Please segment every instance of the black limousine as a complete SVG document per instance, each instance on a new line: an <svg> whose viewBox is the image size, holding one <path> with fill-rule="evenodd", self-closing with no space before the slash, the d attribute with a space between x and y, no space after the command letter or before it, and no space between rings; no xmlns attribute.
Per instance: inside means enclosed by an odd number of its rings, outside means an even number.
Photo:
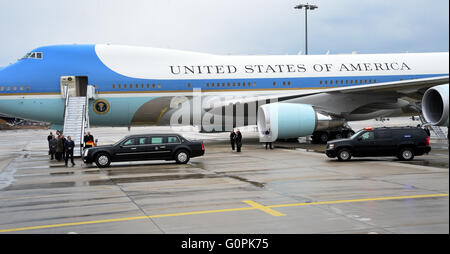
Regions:
<svg viewBox="0 0 450 254"><path fill-rule="evenodd" d="M178 134L142 134L140 135L135 135L127 136L113 145L95 147L86 149L83 153L83 161L86 163L96 163L97 166L101 168L109 166L111 162L135 161L150 160L174 160L180 164L186 164L191 158L196 157L203 156L205 152L203 142L199 141L190 141Z"/></svg>

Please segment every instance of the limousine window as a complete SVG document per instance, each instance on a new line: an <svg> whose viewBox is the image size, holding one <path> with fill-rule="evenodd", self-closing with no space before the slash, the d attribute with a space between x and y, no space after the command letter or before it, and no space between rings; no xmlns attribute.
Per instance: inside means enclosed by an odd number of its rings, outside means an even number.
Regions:
<svg viewBox="0 0 450 254"><path fill-rule="evenodd" d="M135 145L135 139L133 138L131 139L130 139L123 143L123 146L128 146Z"/></svg>
<svg viewBox="0 0 450 254"><path fill-rule="evenodd" d="M139 145L143 145L146 144L146 138L143 137L138 139L139 141Z"/></svg>
<svg viewBox="0 0 450 254"><path fill-rule="evenodd" d="M151 140L151 144L162 144L163 142L163 138L161 137L152 137Z"/></svg>
<svg viewBox="0 0 450 254"><path fill-rule="evenodd" d="M179 137L168 137L168 143L180 143L179 139L177 138Z"/></svg>

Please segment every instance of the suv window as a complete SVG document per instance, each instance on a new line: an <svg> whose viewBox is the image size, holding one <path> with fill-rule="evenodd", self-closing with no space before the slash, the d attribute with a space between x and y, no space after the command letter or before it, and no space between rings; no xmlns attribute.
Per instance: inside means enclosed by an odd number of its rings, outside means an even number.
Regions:
<svg viewBox="0 0 450 254"><path fill-rule="evenodd" d="M130 139L124 142L123 145L124 146L129 146L137 144L136 143L134 138L133 138L131 139Z"/></svg>
<svg viewBox="0 0 450 254"><path fill-rule="evenodd" d="M168 143L180 143L180 141L178 137L168 137Z"/></svg>
<svg viewBox="0 0 450 254"><path fill-rule="evenodd" d="M374 132L372 131L368 131L370 132L366 132L361 135L361 137L363 141L368 140L373 140L374 138Z"/></svg>
<svg viewBox="0 0 450 254"><path fill-rule="evenodd" d="M392 138L392 134L391 131L385 130L381 130L376 132L376 138L379 139L390 139Z"/></svg>
<svg viewBox="0 0 450 254"><path fill-rule="evenodd" d="M163 137L151 137L151 144L162 144L163 142Z"/></svg>

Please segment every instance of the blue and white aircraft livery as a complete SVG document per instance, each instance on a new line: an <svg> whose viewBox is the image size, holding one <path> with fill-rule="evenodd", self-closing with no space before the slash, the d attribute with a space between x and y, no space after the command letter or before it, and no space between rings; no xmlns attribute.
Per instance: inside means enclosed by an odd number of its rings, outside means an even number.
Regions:
<svg viewBox="0 0 450 254"><path fill-rule="evenodd" d="M59 45L36 48L15 63L0 69L0 113L19 118L49 122L56 126L63 126L65 105L64 86L69 85L74 95L89 97L89 121L91 126L120 126L185 124L201 126L204 131L228 131L234 127L257 124L261 133L269 128L280 138L291 138L310 135L318 131L343 125L348 121L423 114L426 120L433 125L448 126L449 118L449 52L437 53L319 55L251 56L224 56L165 49L111 45Z"/></svg>

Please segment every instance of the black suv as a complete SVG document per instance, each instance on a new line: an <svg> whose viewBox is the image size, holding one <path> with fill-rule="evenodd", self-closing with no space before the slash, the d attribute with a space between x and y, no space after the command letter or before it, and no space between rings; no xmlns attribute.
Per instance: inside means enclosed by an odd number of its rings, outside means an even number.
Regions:
<svg viewBox="0 0 450 254"><path fill-rule="evenodd" d="M406 127L388 128L384 127L382 128L366 128L357 132L351 138L331 141L327 143L326 155L331 158L337 157L341 161L346 161L350 160L352 156L357 157L393 156L397 156L401 160L412 160L416 156L422 155L431 151L430 142L430 138L424 129L415 127Z"/></svg>
<svg viewBox="0 0 450 254"><path fill-rule="evenodd" d="M113 145L96 147L87 149L83 152L83 161L86 163L91 163L95 162L98 167L108 167L111 162L150 160L174 160L180 164L184 164L194 157L203 156L205 152L203 143L199 141L190 141L177 134L145 134L143 135L133 135L125 137Z"/></svg>

